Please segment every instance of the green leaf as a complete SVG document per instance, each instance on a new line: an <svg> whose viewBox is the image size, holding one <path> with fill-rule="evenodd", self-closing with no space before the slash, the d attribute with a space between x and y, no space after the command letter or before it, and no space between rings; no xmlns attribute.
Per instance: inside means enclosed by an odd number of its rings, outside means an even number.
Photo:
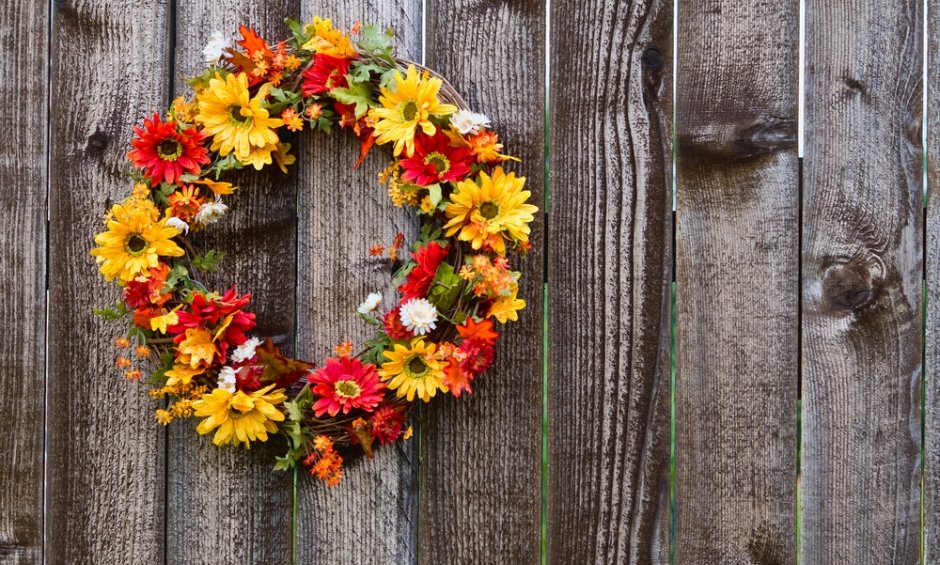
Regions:
<svg viewBox="0 0 940 565"><path fill-rule="evenodd" d="M167 279L162 290L165 289L169 291L176 288L179 284L181 280L187 279L189 275L188 269L183 265L178 263L172 267L167 277Z"/></svg>
<svg viewBox="0 0 940 565"><path fill-rule="evenodd" d="M373 98L372 86L368 83L360 83L351 85L347 88L336 88L331 91L331 95L340 102L346 104L355 105L354 113L357 119L364 117L370 108L375 105Z"/></svg>
<svg viewBox="0 0 940 565"><path fill-rule="evenodd" d="M393 41L394 33L391 28L383 30L373 24L366 24L362 28L358 45L361 50L367 54L383 59L393 65L395 64L393 54Z"/></svg>
<svg viewBox="0 0 940 565"><path fill-rule="evenodd" d="M379 76L384 75L387 69L373 62L366 62L366 60L361 60L352 64L347 75L347 82L351 84L371 82L373 74Z"/></svg>
<svg viewBox="0 0 940 565"><path fill-rule="evenodd" d="M453 266L446 262L441 264L436 273L429 292L428 300L436 306L437 310L441 313L447 312L453 305L463 289L464 281L454 271Z"/></svg>
<svg viewBox="0 0 940 565"><path fill-rule="evenodd" d="M204 254L194 256L192 259L193 266L205 272L216 272L220 262L225 256L224 252L219 252L213 249L211 249Z"/></svg>
<svg viewBox="0 0 940 565"><path fill-rule="evenodd" d="M113 307L98 308L94 309L94 314L99 317L108 321L115 321L120 319L127 315L130 312L125 304L121 301L116 301Z"/></svg>
<svg viewBox="0 0 940 565"><path fill-rule="evenodd" d="M441 187L439 183L435 183L435 184L428 186L430 201L433 206L437 207L440 203L442 199L442 191Z"/></svg>

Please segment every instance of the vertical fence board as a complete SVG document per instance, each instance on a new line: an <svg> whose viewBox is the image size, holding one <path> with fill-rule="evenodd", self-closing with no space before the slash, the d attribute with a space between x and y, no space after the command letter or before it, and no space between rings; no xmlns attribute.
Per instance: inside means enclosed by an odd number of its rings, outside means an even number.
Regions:
<svg viewBox="0 0 940 565"><path fill-rule="evenodd" d="M940 16L940 2L932 0L928 3L928 50L927 54L928 72L926 92L928 108L927 123L927 147L928 197L926 215L926 325L925 432L924 521L925 561L926 565L940 565L940 369L940 273Z"/></svg>
<svg viewBox="0 0 940 565"><path fill-rule="evenodd" d="M301 356L321 366L336 344L348 339L360 345L372 336L374 331L355 315L356 308L369 292L382 292L386 306L394 304L396 293L391 281L391 264L387 258L369 258L368 247L375 243L390 244L398 232L406 233L406 241L413 241L418 223L414 215L393 206L377 176L391 158L387 147L376 147L357 170L352 167L359 155L359 141L347 130L335 129L332 134L304 131L300 164L302 179L298 203L299 222L298 245L298 348ZM348 564L412 563L415 558L416 528L416 444L414 440L377 449L374 459L361 459L346 468L342 484L332 490L304 472L298 482L298 563ZM420 58L421 24L421 4L419 0L398 0L391 2L305 0L302 8L305 22L316 16L331 18L335 24L348 30L356 20L394 29L399 56Z"/></svg>
<svg viewBox="0 0 940 565"><path fill-rule="evenodd" d="M548 275L549 303L549 443L548 558L551 563L667 563L669 523L669 335L672 221L671 172L672 3L656 0L627 4L606 0L571 5L553 4L551 41L550 218ZM598 85L598 68L605 73Z"/></svg>
<svg viewBox="0 0 940 565"><path fill-rule="evenodd" d="M803 521L802 562L807 563L916 563L919 554L920 520L920 413L922 264L921 73L921 1L812 2L807 3L807 88L803 231Z"/></svg>
<svg viewBox="0 0 940 565"><path fill-rule="evenodd" d="M172 424L169 431L168 468L168 563L289 563L291 559L293 491L291 473L272 472L273 456L286 448L279 439L247 451L230 447L218 448L211 444L211 436L199 437L194 430L197 420L181 420ZM217 249L226 253L219 273L207 278L208 288L223 291L235 282L240 293L252 292L252 309L257 315L256 335L271 337L289 352L294 340L296 247L296 174L284 175L274 165L261 174L251 169L233 178L240 189L226 200L231 210L204 238L193 238L196 247ZM202 49L214 29L235 39L240 23L254 28L271 43L290 35L283 18L299 16L299 0L240 0L221 3L198 0L177 0L177 44L176 95L192 95L184 80L204 69Z"/></svg>
<svg viewBox="0 0 940 565"><path fill-rule="evenodd" d="M0 225L0 239L6 252L0 255L0 283L7 291L0 298L0 326L6 329L0 349L0 414L4 414L9 430L0 436L0 506L0 562L12 565L38 562L42 560L44 444L46 257L46 113L48 29L48 5L27 0L15 0L0 5L0 19L5 23L0 35L0 73L5 79L0 85L0 118L7 128L7 142L0 147L0 207L7 220Z"/></svg>
<svg viewBox="0 0 940 565"><path fill-rule="evenodd" d="M166 2L101 1L52 2L55 27L52 52L52 86L50 166L50 293L47 431L48 437L46 559L47 563L158 563L164 560L164 435L152 416L153 405L144 387L126 382L113 363L118 354L111 343L121 328L93 317L92 306L104 306L108 297L119 298L119 293L95 272L93 257L88 256L93 234L103 228L101 220L108 205L129 195L130 183L124 175L128 140L143 108L158 108L167 103L169 9Z"/></svg>
<svg viewBox="0 0 940 565"><path fill-rule="evenodd" d="M536 563L539 558L542 413L543 279L544 238L540 216L532 226L533 249L527 258L513 260L523 274L520 296L528 303L518 322L505 326L494 367L475 383L470 398L444 399L424 407L422 422L419 510L419 562L424 563ZM496 0L438 0L427 3L427 64L445 75L474 109L489 115L508 152L523 159L522 164L507 167L527 177L526 187L533 203L542 206L544 174L544 48L546 17L543 0L500 1Z"/></svg>
<svg viewBox="0 0 940 565"><path fill-rule="evenodd" d="M798 4L794 2L741 2L734 0L713 0L680 5L677 108L677 371L676 407L677 459L676 478L677 520L676 563L795 563L796 511L796 426L798 355L798 222L799 178L796 145L797 117Z"/></svg>

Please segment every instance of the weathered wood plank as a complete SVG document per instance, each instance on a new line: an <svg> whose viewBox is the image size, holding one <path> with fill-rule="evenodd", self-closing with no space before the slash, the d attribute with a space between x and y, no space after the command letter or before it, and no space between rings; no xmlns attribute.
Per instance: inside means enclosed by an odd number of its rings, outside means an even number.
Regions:
<svg viewBox="0 0 940 565"><path fill-rule="evenodd" d="M0 144L0 207L7 219L0 227L0 240L6 252L0 255L0 285L7 290L0 298L0 326L6 329L0 348L0 413L4 415L9 431L0 435L0 506L0 562L9 565L41 562L43 545L44 401L45 394L46 219L46 149L47 114L46 110L48 29L48 5L27 0L14 0L0 5L0 21L5 22L0 33L0 74L5 78L0 85L0 119L6 126L7 143Z"/></svg>
<svg viewBox="0 0 940 565"><path fill-rule="evenodd" d="M359 143L349 131L336 130L330 136L320 132L304 132L300 166L302 181L299 197L298 348L301 356L321 366L336 344L348 339L360 345L374 333L355 314L355 309L369 292L380 291L387 303L396 299L389 259L368 257L368 247L375 243L389 244L400 231L411 241L416 234L417 220L413 215L394 207L376 177L388 163L391 155L384 147L374 149L359 169L352 168L359 155ZM300 563L347 564L414 563L417 525L416 492L417 467L416 440L377 450L374 458L361 460L346 468L342 484L331 490L305 472L298 482L298 557ZM316 16L331 18L335 24L347 30L357 20L395 29L399 55L419 60L421 40L421 2L417 0L397 0L393 2L304 0L303 11L305 22Z"/></svg>
<svg viewBox="0 0 940 565"><path fill-rule="evenodd" d="M924 520L925 564L930 565L940 565L940 87L940 16L940 3L933 0L928 3L928 50L926 54L928 66L927 89L927 181L928 197L926 213L926 269L926 344L925 413Z"/></svg>
<svg viewBox="0 0 940 565"><path fill-rule="evenodd" d="M230 447L216 448L207 437L196 436L195 421L180 421L170 427L168 456L167 553L169 563L290 563L292 550L293 475L272 472L273 457L285 448L279 440L253 447L250 452ZM252 309L257 315L256 335L276 338L286 350L292 351L295 321L296 217L296 174L284 175L274 166L260 174L252 168L236 177L239 188L227 201L231 212L196 244L226 252L220 273L208 278L209 287L222 291L235 282L240 292L252 292ZM204 69L202 49L214 29L236 39L239 24L249 25L271 42L288 37L289 31L283 23L285 17L300 17L300 0L239 0L222 3L197 0L177 0L176 93L190 95L184 79Z"/></svg>
<svg viewBox="0 0 940 565"><path fill-rule="evenodd" d="M95 318L90 310L120 296L113 285L101 280L88 253L94 233L102 229L101 218L108 205L129 195L125 156L133 128L144 110L167 105L169 2L73 0L52 3L55 28L51 53L52 89L56 101L51 105L49 274L50 280L47 430L48 442L46 536L46 563L162 563L164 559L164 433L153 419L153 406L145 387L127 383L114 365L117 352L110 341L124 328Z"/></svg>
<svg viewBox="0 0 940 565"><path fill-rule="evenodd" d="M552 113L550 137L551 219L548 268L550 348L549 381L549 445L548 556L551 563L667 563L669 524L669 335L672 229L671 168L672 58L672 3L656 0L627 4L605 0L596 0L575 5L553 4L551 39Z"/></svg>
<svg viewBox="0 0 940 565"><path fill-rule="evenodd" d="M922 261L921 74L922 52L922 3L914 0L807 2L806 138L804 160L803 271L803 518L802 563L916 563L919 555L920 521L920 417Z"/></svg>
<svg viewBox="0 0 940 565"><path fill-rule="evenodd" d="M798 377L799 169L797 150L798 2L709 1L680 4L677 109L677 199L676 274L677 285L676 468L677 525L676 562L680 564L790 563L796 562L796 421Z"/></svg>
<svg viewBox="0 0 940 565"><path fill-rule="evenodd" d="M472 397L441 400L424 408L422 424L419 511L419 562L424 563L536 563L539 559L539 542L542 420L543 278L544 237L539 214L532 226L534 248L526 259L514 261L524 275L520 295L528 303L518 322L505 327L494 367L475 384ZM523 158L523 164L509 166L527 178L526 189L532 192L532 202L542 206L544 174L544 44L546 24L545 3L540 0L501 1L497 0L438 0L427 3L426 53L428 66L445 75L474 109L490 116L509 153Z"/></svg>

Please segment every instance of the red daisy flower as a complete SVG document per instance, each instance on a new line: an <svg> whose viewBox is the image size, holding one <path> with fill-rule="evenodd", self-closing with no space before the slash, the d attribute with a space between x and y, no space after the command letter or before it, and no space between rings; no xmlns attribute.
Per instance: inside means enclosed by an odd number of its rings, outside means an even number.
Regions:
<svg viewBox="0 0 940 565"><path fill-rule="evenodd" d="M396 307L385 314L384 323L386 334L394 340L403 341L410 339L414 335L400 322L400 307Z"/></svg>
<svg viewBox="0 0 940 565"><path fill-rule="evenodd" d="M250 302L251 294L238 296L235 287L232 287L219 298L211 298L200 292L194 293L188 310L177 311L178 324L168 328L169 333L176 334L174 342L178 344L185 340L185 329L201 327L212 332L220 353L220 361L224 363L229 346L237 346L243 344L247 339L245 332L255 327L255 314L243 310Z"/></svg>
<svg viewBox="0 0 940 565"><path fill-rule="evenodd" d="M164 182L175 185L184 173L198 174L202 165L209 164L208 149L202 145L205 135L194 128L180 130L177 123L173 121L163 122L159 115L155 113L152 120L144 119L144 128L134 127L135 136L130 143L135 148L128 153L128 157L136 167L141 168L154 186Z"/></svg>
<svg viewBox="0 0 940 565"><path fill-rule="evenodd" d="M369 419L370 427L370 432L373 438L383 445L395 442L401 434L404 421L404 415L401 410L391 405L385 405L378 407Z"/></svg>
<svg viewBox="0 0 940 565"><path fill-rule="evenodd" d="M406 282L399 286L399 290L402 294L402 302L406 302L412 299L425 298L430 288L438 268L449 252L450 245L443 247L436 241L432 241L426 246L410 254L417 264L407 275Z"/></svg>
<svg viewBox="0 0 940 565"><path fill-rule="evenodd" d="M301 88L303 96L313 96L328 92L335 88L346 86L346 77L350 64L350 59L334 57L322 54L315 54L313 60L313 65L303 73L303 80Z"/></svg>
<svg viewBox="0 0 940 565"><path fill-rule="evenodd" d="M426 186L440 182L454 182L462 180L470 173L470 165L473 161L473 153L466 147L455 147L451 145L450 139L443 133L438 128L434 135L430 136L419 132L415 137L415 150L412 156L401 160L401 165L403 169L402 179L422 186Z"/></svg>
<svg viewBox="0 0 940 565"><path fill-rule="evenodd" d="M370 412L382 401L385 384L380 381L375 366L371 364L363 364L358 358L327 358L325 367L308 376L314 394L321 397L313 406L316 416L320 417L326 413L335 417L340 410L347 415L351 409L360 409Z"/></svg>
<svg viewBox="0 0 940 565"><path fill-rule="evenodd" d="M463 371L474 375L478 375L486 371L492 365L494 358L494 347L478 340L464 340L458 347L456 351L455 357L462 359L460 363L460 367Z"/></svg>

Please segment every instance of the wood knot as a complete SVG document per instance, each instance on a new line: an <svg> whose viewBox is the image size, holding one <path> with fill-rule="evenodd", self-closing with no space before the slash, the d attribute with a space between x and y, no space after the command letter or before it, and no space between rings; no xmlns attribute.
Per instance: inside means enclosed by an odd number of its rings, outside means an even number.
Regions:
<svg viewBox="0 0 940 565"><path fill-rule="evenodd" d="M832 311L839 312L852 312L857 311L871 302L874 294L872 275L867 265L862 262L857 261L833 266L828 269L824 277L822 291L825 302Z"/></svg>
<svg viewBox="0 0 940 565"><path fill-rule="evenodd" d="M100 131L97 131L88 137L86 149L89 153L101 154L107 146L109 141L108 135Z"/></svg>
<svg viewBox="0 0 940 565"><path fill-rule="evenodd" d="M642 64L649 70L658 70L662 67L663 59L661 50L656 46L650 46L645 49L641 57Z"/></svg>

